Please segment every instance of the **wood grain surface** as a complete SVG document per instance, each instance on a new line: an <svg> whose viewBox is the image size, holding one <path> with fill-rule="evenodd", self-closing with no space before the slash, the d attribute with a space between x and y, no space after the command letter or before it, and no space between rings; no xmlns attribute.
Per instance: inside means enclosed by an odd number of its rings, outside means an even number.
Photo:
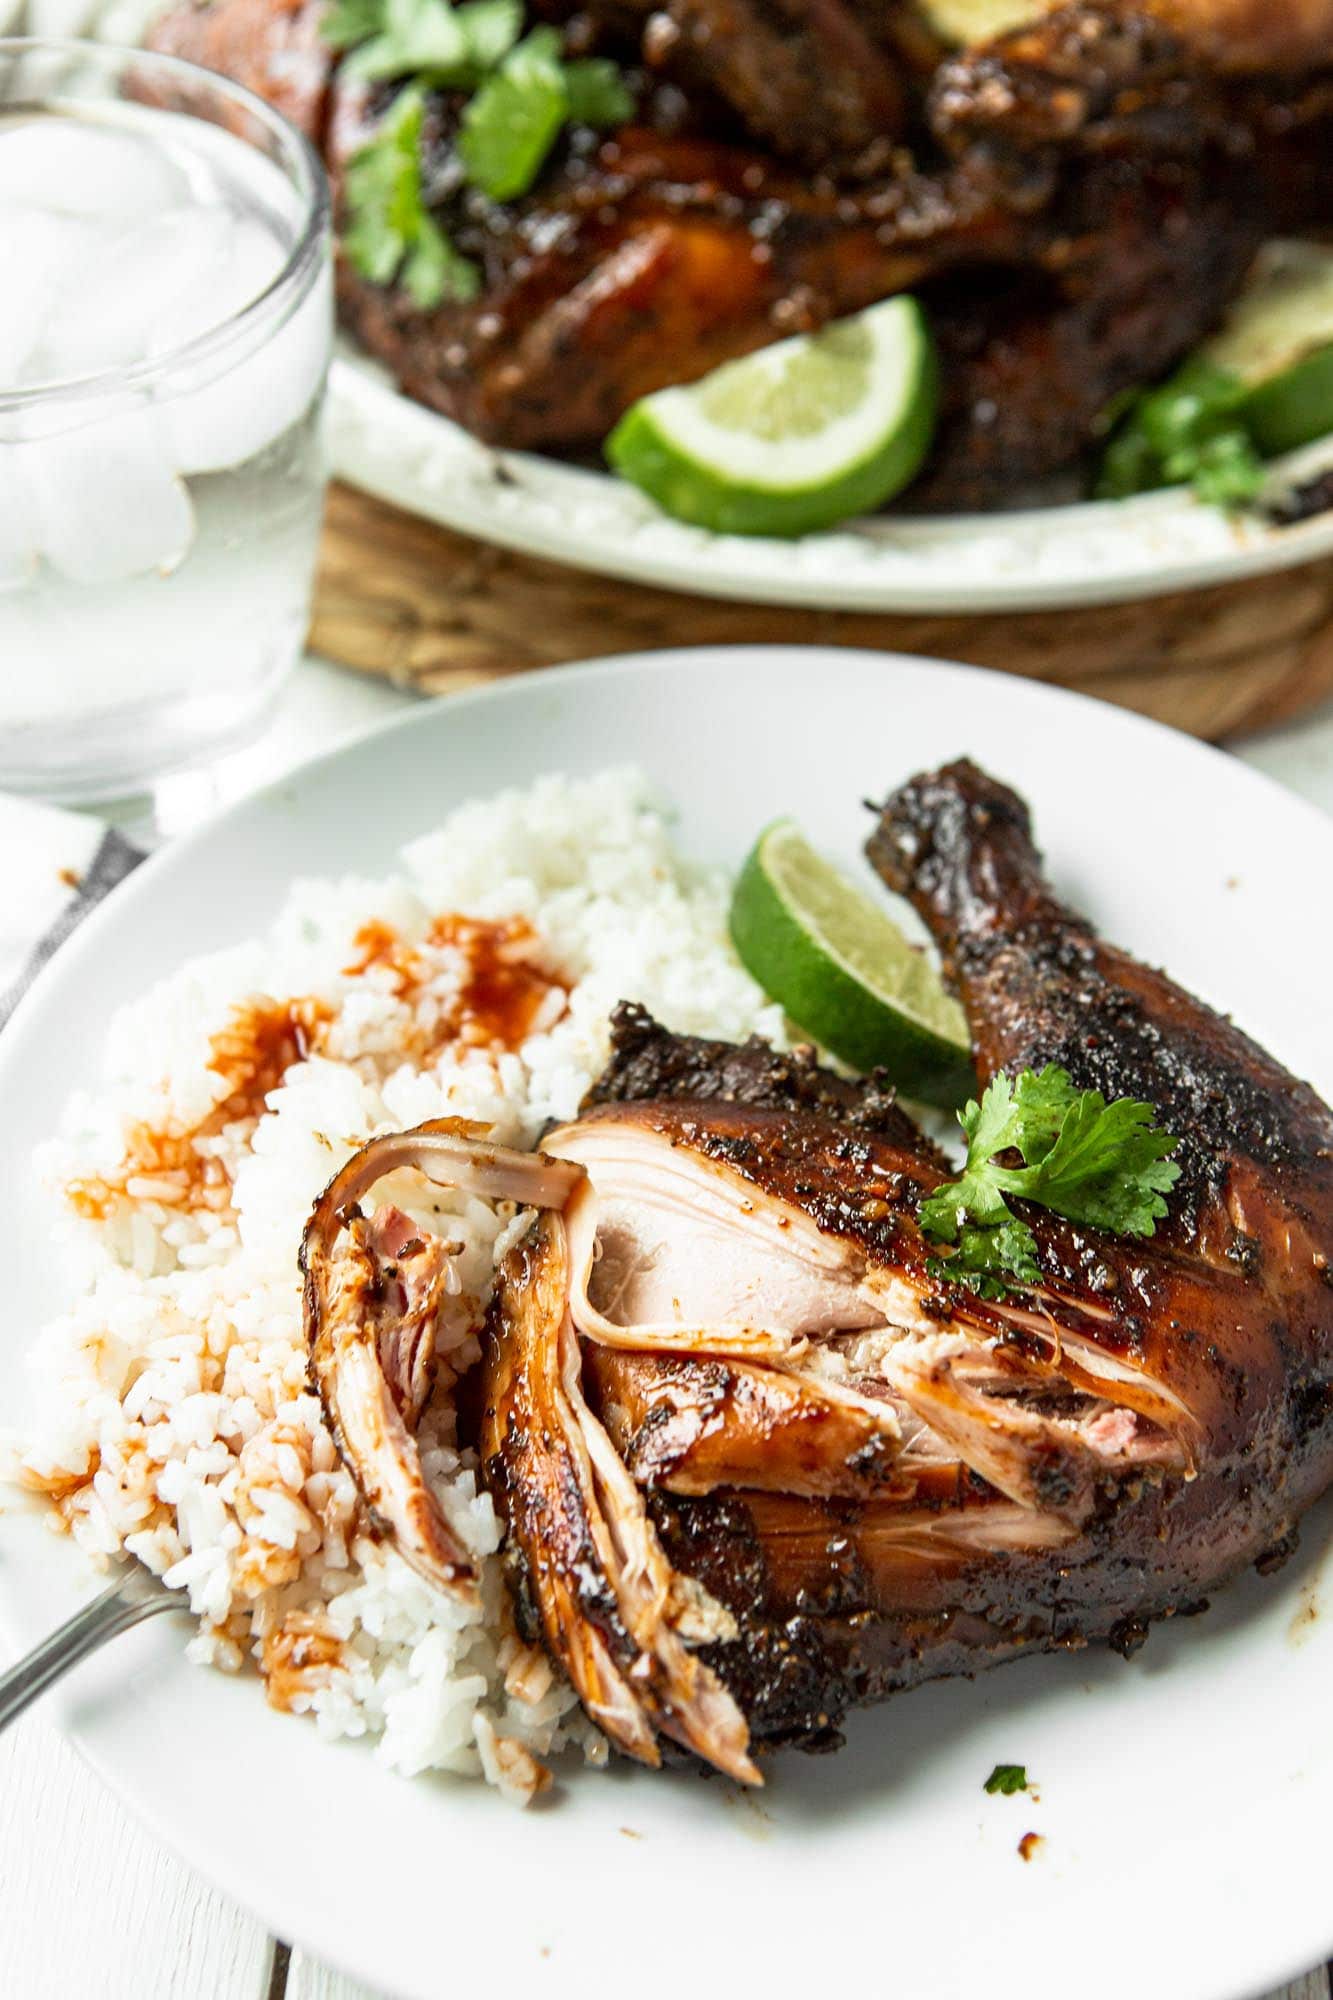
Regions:
<svg viewBox="0 0 1333 2000"><path fill-rule="evenodd" d="M626 651L725 643L835 643L955 659L1079 689L1213 740L1227 741L1290 718L1333 693L1333 557L1294 571L1139 603L1088 609L966 616L841 613L737 604L611 580L471 541L344 487L334 487L329 500L311 637L312 648L330 659L428 694L446 694L531 669Z"/></svg>
<svg viewBox="0 0 1333 2000"><path fill-rule="evenodd" d="M215 2000L267 2000L273 1944L260 1924L209 1887L133 1821L39 1710L13 1726L0 1740L0 1994L9 2000Z"/></svg>
<svg viewBox="0 0 1333 2000"><path fill-rule="evenodd" d="M283 2000L389 2000L360 1983L323 1967L303 1953L293 1953ZM1321 1968L1267 1996L1265 2000L1330 2000L1330 1984L1328 1972ZM687 1984L684 1989L692 2000L722 2000L704 1977ZM1147 1986L1137 1988L1145 2000L1166 2000L1164 1996ZM589 2000L602 2000L609 1988L588 1987ZM929 1994L906 1995L904 2000L930 2000Z"/></svg>

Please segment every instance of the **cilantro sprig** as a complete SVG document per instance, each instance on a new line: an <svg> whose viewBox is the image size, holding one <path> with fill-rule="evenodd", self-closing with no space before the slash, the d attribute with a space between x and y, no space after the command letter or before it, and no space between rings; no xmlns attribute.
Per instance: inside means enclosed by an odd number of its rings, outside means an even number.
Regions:
<svg viewBox="0 0 1333 2000"><path fill-rule="evenodd" d="M1099 1090L1077 1091L1066 1070L1051 1064L1038 1073L1027 1069L1014 1081L998 1072L979 1101L971 1100L958 1116L968 1143L966 1164L960 1177L937 1188L919 1206L922 1233L950 1250L927 1263L930 1275L969 1287L989 1299L1003 1296L1013 1286L1040 1283L1034 1232L1008 1205L1011 1196L1033 1203L1078 1223L1128 1236L1151 1236L1167 1209L1166 1198L1181 1170L1170 1157L1179 1141L1153 1124L1153 1107L1128 1098L1108 1102ZM1019 1154L1022 1165L1002 1165L1002 1157Z"/></svg>
<svg viewBox="0 0 1333 2000"><path fill-rule="evenodd" d="M1220 506L1240 506L1253 499L1264 481L1264 464L1242 416L1247 390L1236 376L1196 357L1185 362L1165 383L1131 397L1120 410L1104 454L1095 490L1099 498L1120 498L1169 485L1189 484L1199 499Z"/></svg>
<svg viewBox="0 0 1333 2000"><path fill-rule="evenodd" d="M445 299L468 300L481 286L478 268L457 252L432 215L422 187L421 155L425 92L440 89L468 92L457 141L457 164L462 183L497 201L513 200L530 189L562 130L571 122L602 129L626 121L634 105L615 64L601 59L565 60L559 33L549 25L535 28L521 40L523 0L334 0L320 30L328 45L349 51L345 71L365 82L405 83L374 136L349 161L345 190L349 221L343 247L355 268L377 285L399 280L417 305L428 310Z"/></svg>
<svg viewBox="0 0 1333 2000"><path fill-rule="evenodd" d="M476 296L481 281L477 267L458 253L432 217L423 201L420 172L420 151L425 102L415 88L400 92L372 143L360 150L347 165L346 196L351 219L342 241L349 260L372 282L385 285L397 279L417 305L428 310L446 297L462 303Z"/></svg>

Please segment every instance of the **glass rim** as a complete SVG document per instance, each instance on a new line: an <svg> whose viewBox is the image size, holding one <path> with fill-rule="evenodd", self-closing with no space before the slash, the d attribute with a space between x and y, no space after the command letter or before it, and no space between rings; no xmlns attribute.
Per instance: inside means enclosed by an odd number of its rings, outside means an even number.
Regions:
<svg viewBox="0 0 1333 2000"><path fill-rule="evenodd" d="M126 44L99 42L66 37L0 36L0 71L8 59L49 54L122 68L130 61L194 87L207 89L251 113L284 150L283 166L293 162L304 214L300 231L280 270L262 291L240 308L163 354L76 377L0 391L0 414L8 415L43 404L88 402L148 387L184 365L206 360L275 312L278 305L299 305L316 279L331 216L330 188L323 163L311 141L288 117L246 86L187 59ZM239 145L248 142L233 133Z"/></svg>

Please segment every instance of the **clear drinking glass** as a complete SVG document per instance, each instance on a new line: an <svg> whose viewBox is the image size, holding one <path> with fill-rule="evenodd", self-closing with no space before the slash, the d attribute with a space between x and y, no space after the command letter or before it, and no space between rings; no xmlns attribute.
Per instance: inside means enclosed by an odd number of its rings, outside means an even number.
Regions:
<svg viewBox="0 0 1333 2000"><path fill-rule="evenodd" d="M241 87L179 60L83 43L0 40L0 787L74 801L139 791L161 774L232 750L258 729L303 646L326 476L321 420L332 333L329 197L323 170L309 143L281 116Z"/></svg>

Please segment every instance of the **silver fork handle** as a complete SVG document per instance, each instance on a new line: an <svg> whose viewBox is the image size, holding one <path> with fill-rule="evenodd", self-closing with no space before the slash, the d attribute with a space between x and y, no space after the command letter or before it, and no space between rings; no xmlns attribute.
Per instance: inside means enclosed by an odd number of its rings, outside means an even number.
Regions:
<svg viewBox="0 0 1333 2000"><path fill-rule="evenodd" d="M137 1579L121 1579L85 1606L0 1677L0 1733L59 1678L109 1640L156 1613L187 1608L185 1593L166 1590L154 1582L147 1588L137 1587Z"/></svg>

